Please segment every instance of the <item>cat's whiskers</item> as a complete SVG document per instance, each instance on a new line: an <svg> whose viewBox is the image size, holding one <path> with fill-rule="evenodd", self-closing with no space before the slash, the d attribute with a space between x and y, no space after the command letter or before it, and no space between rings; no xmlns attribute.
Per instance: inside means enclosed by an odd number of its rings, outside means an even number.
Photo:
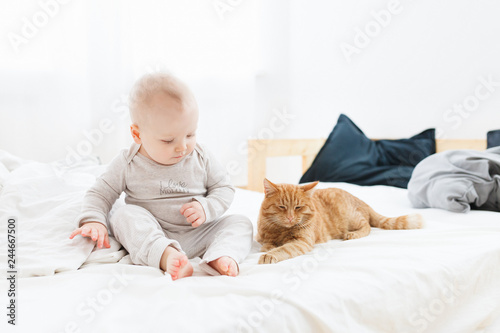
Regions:
<svg viewBox="0 0 500 333"><path fill-rule="evenodd" d="M312 223L306 223L310 221L306 221L304 222L300 221L299 223L295 224L295 226L302 230L306 231L310 229L313 225Z"/></svg>

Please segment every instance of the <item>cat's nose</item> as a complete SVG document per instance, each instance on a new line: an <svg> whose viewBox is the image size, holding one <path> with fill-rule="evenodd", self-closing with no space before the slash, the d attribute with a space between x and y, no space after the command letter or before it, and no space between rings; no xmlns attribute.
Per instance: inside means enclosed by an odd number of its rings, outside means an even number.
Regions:
<svg viewBox="0 0 500 333"><path fill-rule="evenodd" d="M287 216L287 219L291 222L293 220L294 216Z"/></svg>

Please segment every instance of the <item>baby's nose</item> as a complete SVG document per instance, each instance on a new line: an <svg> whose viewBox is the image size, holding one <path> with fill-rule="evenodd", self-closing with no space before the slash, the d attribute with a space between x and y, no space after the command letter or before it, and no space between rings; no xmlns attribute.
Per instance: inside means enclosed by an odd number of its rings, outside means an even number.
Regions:
<svg viewBox="0 0 500 333"><path fill-rule="evenodd" d="M186 146L185 142L183 142L177 146L177 151L181 152L186 150L187 148L187 144Z"/></svg>

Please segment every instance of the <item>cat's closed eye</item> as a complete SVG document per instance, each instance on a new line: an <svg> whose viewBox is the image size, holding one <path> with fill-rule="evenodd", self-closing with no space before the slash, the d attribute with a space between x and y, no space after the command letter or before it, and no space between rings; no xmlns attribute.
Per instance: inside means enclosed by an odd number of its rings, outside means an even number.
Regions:
<svg viewBox="0 0 500 333"><path fill-rule="evenodd" d="M281 205L277 207L281 209L283 210L287 209L285 208L287 207Z"/></svg>
<svg viewBox="0 0 500 333"><path fill-rule="evenodd" d="M295 210L299 210L304 207L302 206L297 206L296 205Z"/></svg>

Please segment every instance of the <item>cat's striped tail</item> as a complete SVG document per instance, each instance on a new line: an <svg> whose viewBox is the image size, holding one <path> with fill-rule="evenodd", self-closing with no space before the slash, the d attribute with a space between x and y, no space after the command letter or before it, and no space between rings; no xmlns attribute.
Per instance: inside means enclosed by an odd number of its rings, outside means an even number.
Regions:
<svg viewBox="0 0 500 333"><path fill-rule="evenodd" d="M386 217L377 213L373 209L370 213L370 224L372 227L376 227L384 229L394 230L403 229L418 229L423 227L424 221L423 217L419 214L412 214L396 217Z"/></svg>

